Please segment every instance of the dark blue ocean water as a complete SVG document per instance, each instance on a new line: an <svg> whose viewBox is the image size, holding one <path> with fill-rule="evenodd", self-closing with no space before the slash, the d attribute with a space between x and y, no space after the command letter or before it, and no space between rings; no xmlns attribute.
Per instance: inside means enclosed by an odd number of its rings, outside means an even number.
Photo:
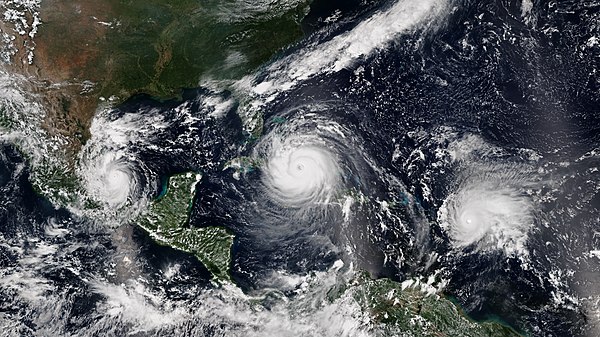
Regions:
<svg viewBox="0 0 600 337"><path fill-rule="evenodd" d="M415 32L402 37L387 48L361 60L351 69L312 78L265 107L263 135L294 119L298 111L317 103L329 107L321 113L345 126L354 136L352 144L338 144L341 153L350 153L359 145L361 154L381 169L377 173L352 155L347 157L345 183L368 193L373 200L395 197L402 201L392 210L396 220L385 223L391 230L383 231L376 225L377 209L366 206L357 210L351 227L339 228L343 215L339 209L302 219L287 218L260 192L260 168L237 180L224 167L228 160L241 156L250 156L258 141L243 132L236 104L222 119L198 118L194 139L177 142L187 126L178 121L173 109L187 103L191 111L200 113L203 107L198 97L210 93L204 88L185 90L181 101L156 101L145 95L135 97L115 109L115 119L124 113L146 113L156 108L175 121L163 138L154 140L155 148L132 149L163 182L169 175L189 171L203 173L191 211L190 226L224 226L236 233L231 276L244 291L260 288L262 277L278 269L298 273L327 269L336 259L345 259L343 243L356 245L358 265L376 277L389 277L399 281L415 275L430 275L440 269L450 281L445 291L475 319L500 319L522 331L541 336L581 336L587 312L553 305L552 295L558 288L546 277L553 268L569 270L578 266L577 257L598 245L600 194L590 182L600 178L592 169L600 166L599 159L579 160L581 156L600 147L600 85L598 81L600 46L585 47L588 39L598 34L593 28L600 13L600 3L564 1L538 1L528 23L524 22L519 4L502 1L461 1L439 27L426 33ZM525 268L520 260L500 253L452 255L448 236L439 226L436 213L451 190L455 167L431 168L438 150L448 144L427 142L441 128L449 128L459 135L473 134L506 151L510 160L518 161L519 149L529 149L544 158L540 165L561 181L558 191L541 190L552 198L542 205L527 247L532 253L533 265ZM55 240L62 244L74 239L83 244L69 255L90 275L110 266L103 258L116 254L115 234L88 230L65 210L57 210L35 192L28 181L27 163L15 149L4 145L0 150L0 231L6 240L18 240L20 236L43 237L49 219L70 223L71 233ZM176 262L181 264L181 277L169 284L156 277L154 287L162 287L174 298L186 295L174 290L193 283L209 286L207 270L191 256L156 244L136 226L117 233L139 247L140 269L149 276ZM390 3L384 1L317 1L303 23L307 44L345 32L371 12ZM73 328L89 323L85 314L99 299L79 278L57 265L42 270L45 277L72 289L77 304L72 308ZM408 172L405 166L413 150L421 150L425 159ZM13 252L1 246L0 268L16 263ZM340 24L323 34L324 19L339 12ZM1 311L19 312L18 304L11 307L9 294L3 294ZM574 239L565 243L555 238L569 232ZM590 265L588 278L598 276L598 266ZM292 53L306 45L302 42L279 56ZM277 231L278 223L297 230ZM410 136L416 131L427 135L421 138ZM431 252L442 258L429 262ZM401 253L403 264L395 263ZM391 160L395 153L401 159Z"/></svg>

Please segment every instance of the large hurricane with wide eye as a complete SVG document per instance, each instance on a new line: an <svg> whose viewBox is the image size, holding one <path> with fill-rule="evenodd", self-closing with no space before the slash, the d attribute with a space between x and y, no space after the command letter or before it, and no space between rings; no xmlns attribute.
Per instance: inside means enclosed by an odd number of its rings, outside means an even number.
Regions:
<svg viewBox="0 0 600 337"><path fill-rule="evenodd" d="M263 180L264 185L271 194L272 198L283 206L300 207L326 203L330 202L340 181L340 169L336 161L336 156L328 150L326 146L308 137L299 136L286 139L275 138L270 149L269 157L264 169Z"/></svg>
<svg viewBox="0 0 600 337"><path fill-rule="evenodd" d="M357 187L362 180L365 164L364 154L349 127L332 118L328 112L328 105L294 108L277 117L286 121L282 123L273 123L267 133L256 146L253 153L254 160L260 164L259 200L265 198L277 208L276 213L285 212L291 217L290 211L315 210L315 208L326 209L328 205L338 204L341 196L349 190Z"/></svg>

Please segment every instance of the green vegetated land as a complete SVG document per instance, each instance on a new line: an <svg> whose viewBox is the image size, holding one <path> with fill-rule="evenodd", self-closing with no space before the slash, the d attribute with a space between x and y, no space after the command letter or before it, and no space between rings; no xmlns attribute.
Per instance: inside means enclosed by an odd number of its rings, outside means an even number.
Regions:
<svg viewBox="0 0 600 337"><path fill-rule="evenodd" d="M412 336L515 337L520 335L511 328L496 322L476 322L467 317L454 303L436 294L428 294L417 285L404 286L400 283L387 279L373 279L364 271L352 280L329 292L330 301L334 301L341 296L352 296L368 315L374 332L383 336L393 335ZM151 204L148 212L139 221L140 226L146 230L154 240L161 244L193 254L205 265L218 281L230 281L229 270L231 262L231 249L234 237L232 233L222 227L195 228L189 224L189 214L196 188L201 176L194 173L184 173L172 176L169 180L166 192Z"/></svg>
<svg viewBox="0 0 600 337"><path fill-rule="evenodd" d="M77 153L79 143L84 144L89 135L89 127L100 99L115 96L115 104L139 93L146 93L159 99L178 98L182 88L196 87L201 80L234 80L250 73L270 59L279 51L302 37L300 22L307 12L311 0L281 2L225 0L209 0L200 2L196 0L111 0L96 2L69 2L50 0L42 2L42 22L36 42L35 72L42 80L57 83L68 82L72 84L53 88L46 93L48 102L54 104L48 114L46 126L49 130L73 139L73 152ZM493 322L478 323L469 319L451 302L435 295L427 296L420 290L410 288L402 289L401 284L386 279L374 280L365 275L348 284L344 291L352 291L356 299L371 316L380 331L387 335L438 336L519 336L512 329ZM190 208L200 176L192 172L170 176L166 193L152 202L146 214L137 221L157 242L195 255L218 280L230 281L229 269L234 236L224 228L218 226L201 228L192 227L189 222ZM242 170L252 170L251 162L235 163Z"/></svg>
<svg viewBox="0 0 600 337"><path fill-rule="evenodd" d="M107 94L123 88L129 92L139 90L160 96L172 96L179 87L197 87L200 77L209 77L217 79L236 79L246 74L266 61L282 48L299 39L302 35L299 24L305 13L306 1L295 8L276 7L270 6L264 8L264 13L259 9L252 13L253 8L239 1L206 1L201 3L188 0L167 3L163 0L120 2L117 12L127 22L118 26L110 33L110 40L115 41L114 49L120 53L111 56L120 59L113 71L117 80L105 88ZM131 45L142 47L131 52ZM260 7L261 3L257 1L256 7Z"/></svg>
<svg viewBox="0 0 600 337"><path fill-rule="evenodd" d="M184 173L170 177L166 193L151 203L148 212L138 220L139 225L148 232L156 242L193 254L204 264L217 280L230 280L229 271L229 266L231 262L231 249L234 237L227 229L218 226L199 228L194 227L189 224L189 216L196 186L201 176L194 173Z"/></svg>
<svg viewBox="0 0 600 337"><path fill-rule="evenodd" d="M470 319L463 313L449 300L434 294L427 294L418 286L408 286L403 289L402 284L388 279L371 279L365 272L351 282L346 290L351 292L362 308L368 312L373 322L374 329L384 336L427 336L436 337L441 336L464 337L515 337L520 335L511 328L496 322L476 322Z"/></svg>
<svg viewBox="0 0 600 337"><path fill-rule="evenodd" d="M43 105L47 111L41 125L47 132L49 142L53 142L53 136L58 135L62 140L52 148L57 150L35 168L34 183L40 192L63 206L72 202L81 186L74 172L80 150L91 136L89 129L99 105L107 100L116 105L138 93L148 94L158 99L177 98L183 89L197 87L202 79L230 82L250 73L303 36L300 23L308 11L311 0L274 1L216 0L199 1L195 0L106 0L97 2L48 0L41 3L40 13L42 21L35 39L36 44L34 62L30 67L15 61L15 71L23 71L35 78ZM0 112L0 124L4 127L11 127L10 121Z"/></svg>
<svg viewBox="0 0 600 337"><path fill-rule="evenodd" d="M207 1L187 0L172 1L160 0L111 0L96 4L60 4L52 0L42 8L46 20L40 28L40 39L43 46L40 57L55 61L54 65L63 66L82 80L87 79L98 83L96 93L107 98L114 95L124 100L135 93L145 93L161 98L176 98L182 88L197 87L201 78L209 78L218 80L239 78L261 65L279 51L302 37L300 22L308 11L309 0L290 1L291 5L280 2L257 1L253 3L236 0L211 0Z"/></svg>
<svg viewBox="0 0 600 337"><path fill-rule="evenodd" d="M302 38L301 22L309 10L311 0L274 1L216 0L199 1L195 0L109 0L94 2L48 0L42 2L40 12L42 23L35 38L36 47L32 65L15 62L14 69L33 77L47 111L43 126L52 135L60 135L67 140L61 144L73 161L80 149L91 136L89 129L96 111L103 101L116 105L137 94L147 94L159 100L179 98L184 88L197 88L200 83L222 83L224 87L252 72L284 49Z"/></svg>

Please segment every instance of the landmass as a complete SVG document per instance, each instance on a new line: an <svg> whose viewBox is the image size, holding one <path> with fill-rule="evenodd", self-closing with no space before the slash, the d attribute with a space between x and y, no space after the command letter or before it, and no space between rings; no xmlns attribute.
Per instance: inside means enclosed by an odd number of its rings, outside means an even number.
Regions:
<svg viewBox="0 0 600 337"><path fill-rule="evenodd" d="M362 273L349 283L345 291L353 296L367 314L370 319L373 330L382 336L410 336L437 337L441 336L466 337L516 337L521 335L509 327L496 322L477 322L470 319L449 300L435 293L423 289L418 283L409 281L400 283L387 279L371 279L367 273Z"/></svg>
<svg viewBox="0 0 600 337"><path fill-rule="evenodd" d="M178 98L184 88L195 88L203 81L229 83L250 73L277 53L303 36L300 23L308 11L311 0L255 2L210 0L201 2L194 0L171 1L163 0L133 1L109 0L95 2L35 1L16 0L0 5L5 20L0 21L0 38L5 45L0 46L0 56L10 71L24 75L29 81L27 90L36 93L47 109L42 125L51 137L60 135L66 142L60 146L73 158L90 136L89 129L97 108L105 101L115 105L136 94L144 93L160 99Z"/></svg>
<svg viewBox="0 0 600 337"><path fill-rule="evenodd" d="M17 132L40 143L23 151L32 164L31 180L37 191L58 205L68 207L85 199L85 191L76 172L81 150L92 136L90 132L91 123L97 111L115 106L137 94L147 94L158 100L177 99L185 88L194 88L203 83L217 90L226 90L230 84L251 73L278 53L303 37L301 22L308 13L312 0L268 1L209 0L200 2L193 0L172 1L164 0L108 0L93 2L46 0L16 0L0 3L0 71L4 70L18 81L9 84L27 94L27 104L40 106L40 111L23 112L22 106L13 106L0 95L0 128ZM84 200L85 207L95 205ZM23 128L32 130L24 134Z"/></svg>
<svg viewBox="0 0 600 337"><path fill-rule="evenodd" d="M329 300L333 302L343 297L350 296L356 301L369 319L369 326L377 336L429 336L433 337L446 336L482 337L516 337L521 335L511 328L497 322L477 322L471 319L449 300L415 281L406 281L401 283L388 279L372 279L367 272L359 272L355 278L329 291ZM201 175L193 173L184 173L170 177L166 191L150 205L149 210L137 223L157 242L193 254L205 265L217 281L232 281L230 277L231 253L234 235L224 228L218 226L199 228L192 227L189 222L189 212Z"/></svg>
<svg viewBox="0 0 600 337"><path fill-rule="evenodd" d="M189 215L197 184L202 176L195 173L184 173L170 177L168 182L166 191L157 199L150 204L147 212L138 221L139 226L148 232L151 237L158 243L195 255L198 259L212 274L219 281L230 281L229 268L231 261L231 249L234 237L226 228L216 226L197 228L192 226L189 222Z"/></svg>
<svg viewBox="0 0 600 337"><path fill-rule="evenodd" d="M284 2L263 2L260 9L241 6L239 1L154 0L136 1L109 0L94 2L42 1L29 0L4 2L0 6L4 19L0 21L0 60L9 71L29 79L26 90L36 96L45 108L42 125L51 143L57 136L62 141L55 143L68 163L75 165L78 153L91 136L89 129L97 108L103 103L116 105L135 94L146 93L158 99L178 98L183 88L197 87L201 81L231 82L248 74L273 57L282 49L302 37L300 22L308 11L311 0ZM365 274L356 278L333 296L350 292L368 314L378 331L385 335L448 336L519 336L511 329L495 322L478 323L469 319L449 300L387 279L373 280ZM170 176L165 193L151 203L146 213L136 221L156 242L195 255L219 282L231 282L229 271L234 236L227 229L217 226L197 228L189 223L190 209L200 175L192 172ZM78 188L73 176L73 167L54 166L51 162L56 156L47 158L48 164L38 164L35 170L48 189L40 192L54 200L60 197L70 199ZM230 163L231 167L242 173L253 169L259 164L244 158ZM10 129L12 121L0 106L0 125ZM263 124L259 124L253 136L258 138Z"/></svg>

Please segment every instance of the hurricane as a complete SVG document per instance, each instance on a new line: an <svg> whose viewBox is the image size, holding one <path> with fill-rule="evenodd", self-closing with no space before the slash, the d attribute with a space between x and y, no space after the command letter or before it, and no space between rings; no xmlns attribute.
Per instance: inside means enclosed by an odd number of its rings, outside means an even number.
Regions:
<svg viewBox="0 0 600 337"><path fill-rule="evenodd" d="M365 144L350 116L357 112L341 102L331 100L316 104L281 106L274 108L274 113L265 119L264 135L253 147L245 161L245 168L238 180L245 186L242 201L248 205L245 212L235 215L236 222L254 224L240 229L245 233L242 239L250 241L249 246L263 245L263 249L245 248L250 250L248 256L242 257L239 262L244 270L253 270L252 275L263 282L269 282L271 272L256 264L267 254L277 254L270 262L273 266L287 266L294 269L310 264L319 271L343 255L355 261L356 257L352 252L371 244L360 238L366 236L370 226L365 214L371 212L369 204L361 205L361 201L376 192L375 184L379 179L373 170L370 154L363 148ZM314 260L308 256L326 256L323 261ZM229 174L239 171L225 171Z"/></svg>
<svg viewBox="0 0 600 337"><path fill-rule="evenodd" d="M96 199L106 203L108 206L117 208L125 206L136 197L136 193L140 187L138 181L136 169L134 164L121 154L107 153L99 158L94 164L94 170L93 175L86 180L86 190Z"/></svg>
<svg viewBox="0 0 600 337"><path fill-rule="evenodd" d="M471 249L479 253L492 252L502 252L509 256L519 256L523 257L528 255L527 242L529 233L534 227L534 223L539 216L536 205L540 201L536 193L545 185L549 186L553 184L550 178L535 171L529 162L514 156L474 135L466 135L460 136L446 130L443 137L452 141L446 146L446 164L453 173L451 186L438 211L437 218L441 226L448 236L454 248L460 250Z"/></svg>
<svg viewBox="0 0 600 337"><path fill-rule="evenodd" d="M235 336L344 337L423 336L600 336L600 102L598 1L317 0L147 1L69 1L9 0L0 4L0 326L3 336L149 336L200 337Z"/></svg>
<svg viewBox="0 0 600 337"><path fill-rule="evenodd" d="M533 224L533 207L530 197L526 195L524 191L509 186L511 182L498 179L494 182L494 177L485 180L480 177L473 177L462 184L445 200L440 212L440 220L448 232L454 246L460 248L475 245L481 251L501 249L511 254L525 251L524 245L526 241L528 231Z"/></svg>
<svg viewBox="0 0 600 337"><path fill-rule="evenodd" d="M262 188L265 194L280 206L301 209L330 206L334 203L339 202L343 194L353 187L352 177L358 179L363 172L357 171L365 165L359 148L348 148L349 129L332 119L332 107L325 104L321 106L296 108L282 116L275 116L277 120L286 122L273 124L273 128L254 149L254 157L260 164Z"/></svg>
<svg viewBox="0 0 600 337"><path fill-rule="evenodd" d="M141 213L157 188L159 177L145 162L140 159L140 152L149 149L168 125L163 116L157 115L150 112L145 116L126 114L118 118L110 117L111 109L102 110L92 124L93 136L82 150L78 159L79 165L76 172L81 181L82 188L80 200L70 208L75 212L81 214L85 214L102 222L118 223L118 219L123 217L133 219ZM98 207L88 207L91 205L102 205ZM109 212L101 211L103 209L111 210ZM143 138L139 134L146 134Z"/></svg>
<svg viewBox="0 0 600 337"><path fill-rule="evenodd" d="M282 144L278 141L272 145L271 153L265 168L264 183L269 192L273 194L275 199L288 206L303 206L313 204L329 203L340 180L340 170L331 153L317 144L310 144L310 140L301 139L287 139L287 144Z"/></svg>

